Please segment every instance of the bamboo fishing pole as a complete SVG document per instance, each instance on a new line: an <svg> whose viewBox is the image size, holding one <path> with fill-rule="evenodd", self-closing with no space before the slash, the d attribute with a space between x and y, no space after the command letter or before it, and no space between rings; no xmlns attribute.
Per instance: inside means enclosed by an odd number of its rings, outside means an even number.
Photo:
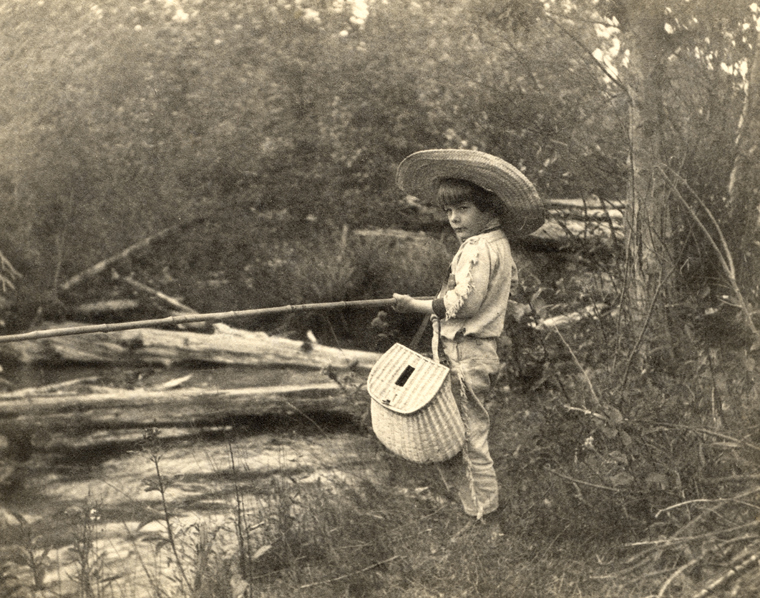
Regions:
<svg viewBox="0 0 760 598"><path fill-rule="evenodd" d="M195 313L170 316L160 318L126 322L97 324L48 329L8 335L0 335L0 343L74 335L98 332L109 332L140 328L147 328L196 322L218 322L231 319L269 315L275 315L307 311L316 311L348 308L379 307L390 306L396 302L392 297L388 299L376 299L303 304L212 313Z"/></svg>

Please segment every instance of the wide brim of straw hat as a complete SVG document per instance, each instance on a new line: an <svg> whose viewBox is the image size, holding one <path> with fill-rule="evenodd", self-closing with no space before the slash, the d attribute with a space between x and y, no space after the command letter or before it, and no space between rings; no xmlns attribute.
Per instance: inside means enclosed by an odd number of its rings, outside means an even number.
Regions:
<svg viewBox="0 0 760 598"><path fill-rule="evenodd" d="M499 157L475 150L455 149L435 149L415 152L403 160L398 169L396 180L398 186L408 194L416 197L426 203L435 203L440 181L447 178L464 179L494 193L502 201L500 218L504 231L511 236L525 236L539 229L545 222L545 207L534 186L519 169Z"/></svg>

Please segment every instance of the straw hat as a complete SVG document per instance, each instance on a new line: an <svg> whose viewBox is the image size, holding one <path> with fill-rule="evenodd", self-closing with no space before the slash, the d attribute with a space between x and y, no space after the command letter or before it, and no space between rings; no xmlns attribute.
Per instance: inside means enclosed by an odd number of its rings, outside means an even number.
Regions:
<svg viewBox="0 0 760 598"><path fill-rule="evenodd" d="M474 150L458 149L438 149L418 151L405 158L398 168L396 180L398 186L407 193L429 203L435 203L440 179L455 178L467 180L497 195L502 202L503 210L500 216L503 230L510 236L526 236L542 226L545 220L544 206L534 186L517 168L498 157Z"/></svg>

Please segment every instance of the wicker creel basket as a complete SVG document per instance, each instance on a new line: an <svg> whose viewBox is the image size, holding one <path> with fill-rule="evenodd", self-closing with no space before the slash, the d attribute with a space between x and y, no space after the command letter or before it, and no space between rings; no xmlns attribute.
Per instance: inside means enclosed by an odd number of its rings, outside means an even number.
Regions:
<svg viewBox="0 0 760 598"><path fill-rule="evenodd" d="M456 455L463 446L465 434L464 425L453 394L449 377L449 368L423 356L400 344L394 344L376 363L369 373L367 385L371 400L372 427L379 440L392 452L411 461L419 463L444 461Z"/></svg>

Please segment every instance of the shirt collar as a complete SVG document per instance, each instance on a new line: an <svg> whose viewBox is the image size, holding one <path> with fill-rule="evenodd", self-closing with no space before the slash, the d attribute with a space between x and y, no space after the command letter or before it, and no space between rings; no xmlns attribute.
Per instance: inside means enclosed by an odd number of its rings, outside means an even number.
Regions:
<svg viewBox="0 0 760 598"><path fill-rule="evenodd" d="M501 224L499 218L495 218L490 220L482 230L478 233L468 238L464 243L475 240L484 235L491 233L500 233L504 234L501 228Z"/></svg>

